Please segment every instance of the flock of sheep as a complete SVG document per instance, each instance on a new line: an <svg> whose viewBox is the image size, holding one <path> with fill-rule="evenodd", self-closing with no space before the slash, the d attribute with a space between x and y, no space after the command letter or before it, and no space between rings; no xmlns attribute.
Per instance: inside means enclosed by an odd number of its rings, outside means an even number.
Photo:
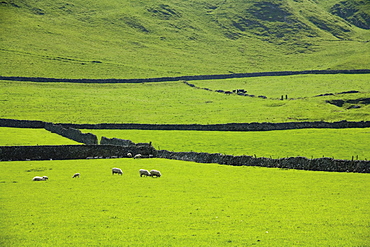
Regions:
<svg viewBox="0 0 370 247"><path fill-rule="evenodd" d="M146 176L157 177L161 177L161 172L157 170L153 170L149 171L144 169L140 169L139 171L140 177L144 176L148 177ZM121 169L119 168L112 168L112 175L117 174L122 175L123 173Z"/></svg>
<svg viewBox="0 0 370 247"><path fill-rule="evenodd" d="M148 177L146 176L155 177L161 177L161 172L157 170L153 170L149 171L144 169L140 169L139 172L141 178L143 176ZM112 168L112 175L116 174L121 175L123 175L123 173L122 169L118 168ZM48 178L47 176L39 177L41 176L37 176L33 178L32 181L44 181L48 180ZM71 177L73 178L80 177L80 173L76 173Z"/></svg>
<svg viewBox="0 0 370 247"><path fill-rule="evenodd" d="M157 170L153 170L149 171L144 169L140 169L139 172L141 178L143 176L148 177L146 176L155 177L161 177L161 172ZM116 174L121 175L123 175L123 173L122 169L118 168L112 168L112 175ZM32 181L44 181L48 180L48 178L47 176L39 177L41 176L37 176L33 178ZM73 178L80 177L80 173L76 173L71 177ZM132 158L142 158L142 156L141 154L137 154ZM126 155L131 158L132 156L131 152Z"/></svg>

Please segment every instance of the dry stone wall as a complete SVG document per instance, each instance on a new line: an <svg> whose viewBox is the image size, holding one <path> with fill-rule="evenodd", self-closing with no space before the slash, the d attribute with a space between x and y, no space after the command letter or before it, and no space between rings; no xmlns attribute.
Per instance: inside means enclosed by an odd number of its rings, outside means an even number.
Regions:
<svg viewBox="0 0 370 247"><path fill-rule="evenodd" d="M44 128L46 123L42 121L23 120L9 119L0 118L0 127L6 127L25 128Z"/></svg>
<svg viewBox="0 0 370 247"><path fill-rule="evenodd" d="M100 158L126 158L128 153L137 154L142 154L148 157L156 157L156 150L152 148L148 148L147 146L132 146L128 147L108 145L59 145L57 146L0 146L0 161L36 160L48 160L52 159L54 160L77 159Z"/></svg>
<svg viewBox="0 0 370 247"><path fill-rule="evenodd" d="M98 145L98 140L96 136L90 133L85 134L76 129L60 125L38 121L26 121L7 119L0 119L0 126L7 127L34 128L44 128L48 130L87 145L42 146L0 146L0 161L15 160L32 160L65 159L103 158L114 157L127 157L128 152L133 155L141 154L145 157L154 157L190 161L201 163L214 163L237 166L254 166L321 171L346 172L370 173L370 161L358 160L339 160L328 158L309 159L304 157L294 157L278 159L248 156L235 156L216 153L211 154L207 153L187 152L172 152L164 150L155 150L150 143L138 143L136 144L129 140L102 137L101 145ZM342 121L333 123L319 122L287 123L277 123L279 124L268 123L234 124L214 125L132 125L123 124L118 127L131 128L164 129L205 130L240 131L258 130L262 131L282 129L305 128L359 128L370 127L370 122L352 122ZM105 127L117 128L117 125L109 125ZM91 126L94 127L101 127L105 124Z"/></svg>
<svg viewBox="0 0 370 247"><path fill-rule="evenodd" d="M53 128L49 125L59 125L66 129L70 128L79 129L132 129L155 130L188 130L211 131L262 131L281 130L294 129L317 128L370 128L370 121L361 121L357 122L342 120L344 121L332 122L317 121L311 122L297 122L275 123L261 122L263 123L238 123L216 124L203 125L199 124L123 124L102 123L98 124L79 124L61 123L55 124L39 121L18 120L10 119L0 119L0 127L36 128Z"/></svg>
<svg viewBox="0 0 370 247"><path fill-rule="evenodd" d="M330 158L324 158L310 159L303 157L295 157L276 159L260 157L260 158L249 156L239 156L225 155L217 153L210 154L208 153L186 152L172 152L165 150L157 150L157 158L162 158L179 160L190 161L201 163L215 163L236 166L255 166L275 168L295 169L304 170L319 171L342 172L370 173L370 161L356 160L338 160Z"/></svg>
<svg viewBox="0 0 370 247"><path fill-rule="evenodd" d="M64 128L63 126L50 123L46 123L45 125L45 129L53 133L55 133L65 137L81 143L88 144L98 144L98 141L97 136L91 133L81 133L81 131L73 128Z"/></svg>
<svg viewBox="0 0 370 247"><path fill-rule="evenodd" d="M152 148L151 142L149 143L135 143L130 140L114 138L108 138L103 136L101 139L101 140L100 144L109 145L125 146L129 147L130 146L147 146L148 148Z"/></svg>
<svg viewBox="0 0 370 247"><path fill-rule="evenodd" d="M108 138L103 136L101 139L100 144L103 145L111 145L124 146L128 146L135 145L135 143L130 140L121 139L115 138Z"/></svg>
<svg viewBox="0 0 370 247"><path fill-rule="evenodd" d="M274 76L286 76L290 75L311 74L366 74L370 73L370 69L362 69L358 70L317 70L295 71L287 71L265 72L241 73L237 73L209 75L199 75L189 76L169 77L146 78L138 79L69 79L55 78L33 77L22 77L0 76L0 80L22 81L45 82L57 82L80 83L134 83L157 82L171 81L192 80L213 80L218 79L241 78L253 77Z"/></svg>
<svg viewBox="0 0 370 247"><path fill-rule="evenodd" d="M68 124L60 123L65 127L80 129L132 129L155 130L188 130L211 131L260 131L283 130L294 129L317 128L365 128L370 127L370 121L365 121L353 122L343 120L345 121L331 122L318 121L312 122L297 122L275 123L269 123L265 122L261 123L238 123L216 124L203 125L199 124L112 124L108 123L94 124Z"/></svg>

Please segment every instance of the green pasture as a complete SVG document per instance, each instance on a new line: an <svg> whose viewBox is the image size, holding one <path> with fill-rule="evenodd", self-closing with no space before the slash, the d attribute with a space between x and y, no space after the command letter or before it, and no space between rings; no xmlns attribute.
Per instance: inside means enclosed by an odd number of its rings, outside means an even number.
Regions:
<svg viewBox="0 0 370 247"><path fill-rule="evenodd" d="M370 159L370 128L362 128L357 129L312 129L290 130L268 131L233 132L205 131L174 131L126 130L83 130L83 132L96 134L99 140L104 136L110 138L128 139L136 143L143 142L151 143L158 150L165 150L179 152L196 152L221 153L231 155L247 155L252 156L277 158L303 156L309 158L329 157L339 159L345 159L349 160L353 158L363 160Z"/></svg>
<svg viewBox="0 0 370 247"><path fill-rule="evenodd" d="M212 81L190 81L198 86L210 88L214 90L243 88L255 96L266 95L267 99L234 95L229 95L190 87L181 81L177 82L146 83L134 84L84 84L62 83L43 83L4 81L0 81L0 117L5 118L32 120L39 120L58 123L136 123L207 124L241 122L281 122L304 121L370 121L369 105L358 103L361 108L350 109L329 104L327 100L339 99L343 100L369 98L370 92L369 75L303 75L297 76L267 77ZM344 92L354 90L361 92L353 94L338 94L333 96L313 97L319 94ZM288 100L279 101L281 95L288 95Z"/></svg>
<svg viewBox="0 0 370 247"><path fill-rule="evenodd" d="M331 157L338 159L359 159L361 160L370 159L370 150L368 144L370 140L370 128L357 129L312 129L292 130L237 132L199 131L180 131L120 130L81 130L85 133L92 133L98 136L99 141L102 136L110 138L128 139L136 143L143 142L152 142L152 144L157 150L161 149L178 152L196 152L219 153L231 155L248 155L252 156L277 158L301 156L309 158ZM0 130L0 146L56 145L75 145L80 143L74 141L49 132L43 129L34 129L10 128L2 127Z"/></svg>
<svg viewBox="0 0 370 247"><path fill-rule="evenodd" d="M0 203L0 246L95 246L99 245L112 246L248 246L252 245L273 246L366 246L370 243L369 232L370 178L368 174L318 172L248 167L237 167L159 159L106 159L102 160L30 161L0 163ZM140 177L138 172L139 168L160 170L164 175L160 178ZM123 176L111 175L111 167L121 167L124 172ZM47 175L50 179L45 182L33 182L31 177ZM76 171L82 173L80 178L71 178Z"/></svg>
<svg viewBox="0 0 370 247"><path fill-rule="evenodd" d="M240 78L235 79L215 80L194 81L190 82L201 88L208 88L214 90L220 90L231 91L237 89L242 89L246 90L248 94L259 95L264 95L271 99L280 99L282 95L288 95L288 99L297 99L308 98L323 94L333 93L334 94L351 91L360 91L358 98L365 96L361 93L370 93L370 75L364 74L346 74L332 75L328 74L326 75L305 75L283 76ZM344 95L338 96L344 99L348 99L356 97L356 94ZM331 97L324 97L325 100Z"/></svg>
<svg viewBox="0 0 370 247"><path fill-rule="evenodd" d="M81 144L72 140L50 132L44 129L38 129L18 128L0 127L0 146L25 146L48 145L74 145Z"/></svg>
<svg viewBox="0 0 370 247"><path fill-rule="evenodd" d="M0 162L0 246L252 246L370 246L370 174L318 172L255 167L237 167L152 158L148 159L109 159ZM195 1L171 0L167 1L79 0L72 1L50 0L3 0L0 4L0 57L0 75L66 78L141 78L188 75L220 74L286 70L369 69L370 32L353 24L358 19L346 20L329 12L335 4L345 6L347 1L332 0L312 1L199 0ZM129 84L88 84L0 81L0 118L35 120L57 123L108 123L199 124L313 121L370 121L370 106L360 99L370 98L370 75L308 75L199 81L188 81L200 88L193 88L180 81L172 82ZM129 139L135 142L152 142L156 149L247 155L278 158L292 156L369 159L370 128L358 129L315 129L257 132L156 131L132 130L82 130L101 136ZM41 129L25 129L0 127L0 146L19 145L65 145L78 143ZM264 95L267 99L215 93L219 90L244 89L255 96ZM370 13L366 1L350 1L359 18ZM161 170L162 178L139 177L140 168ZM340 107L327 103L328 100L355 100L359 103L347 103ZM121 167L124 172L123 176L111 175L112 167ZM33 176L49 176L46 182L32 182ZM81 173L81 178L71 179L75 172ZM360 93L338 94L355 89ZM288 96L288 100L279 100L282 94ZM332 96L314 96L332 92Z"/></svg>

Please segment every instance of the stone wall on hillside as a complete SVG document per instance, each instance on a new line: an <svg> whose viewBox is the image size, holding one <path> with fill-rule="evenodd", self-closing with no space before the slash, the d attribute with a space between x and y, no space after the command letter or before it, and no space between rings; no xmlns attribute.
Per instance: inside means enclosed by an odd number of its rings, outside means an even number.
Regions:
<svg viewBox="0 0 370 247"><path fill-rule="evenodd" d="M0 118L0 127L6 127L25 128L44 128L46 123L42 121L23 120L9 119Z"/></svg>
<svg viewBox="0 0 370 247"><path fill-rule="evenodd" d="M45 82L57 82L80 83L137 83L156 82L175 81L190 80L188 81L197 80L212 80L219 79L242 78L254 77L275 76L286 76L290 75L313 74L370 74L370 69L360 69L358 70L317 70L295 71L287 71L265 72L238 73L223 74L203 75L184 76L172 77L165 77L134 79L71 79L55 78L33 77L20 77L4 76L0 76L0 80L22 81Z"/></svg>
<svg viewBox="0 0 370 247"><path fill-rule="evenodd" d="M370 161L358 160L339 160L328 158L309 159L304 157L294 157L278 159L248 156L235 156L216 153L211 154L207 153L187 152L172 152L164 150L155 150L150 143L138 143L136 144L129 140L102 137L101 145L98 145L98 140L96 136L90 133L85 134L76 129L50 123L45 123L45 128L50 131L87 145L45 146L6 146L0 147L0 160L4 161L9 160L23 160L68 159L82 159L90 157L126 157L128 152L134 155L141 154L145 157L155 157L197 162L200 163L214 163L237 166L256 166L319 171L370 173ZM290 129L294 126L296 128L325 128L343 128L368 127L369 122L352 122L342 121L334 123L317 122L309 123L282 123L278 124L264 123L213 125L212 129L207 129L210 125L181 125L187 128L197 126L202 128L197 130L213 130L236 131ZM8 125L31 126L38 126L40 123L16 121L3 121L2 123L8 127L16 127ZM171 125L171 129L177 126L179 125ZM153 125L147 125L152 129Z"/></svg>
<svg viewBox="0 0 370 247"><path fill-rule="evenodd" d="M128 147L108 145L61 145L57 146L53 146L0 146L0 161L36 160L54 160L77 159L100 158L126 158L128 153L134 154L141 154L147 157L156 157L156 150L145 146L132 146Z"/></svg>
<svg viewBox="0 0 370 247"><path fill-rule="evenodd" d="M103 136L101 139L101 140L100 144L109 145L126 146L133 146L131 145L138 146L147 146L148 148L152 148L152 146L151 142L149 143L135 143L130 140L125 139L113 138L108 138Z"/></svg>
<svg viewBox="0 0 370 247"><path fill-rule="evenodd" d="M277 159L248 156L235 156L216 153L178 152L172 152L165 150L156 150L150 145L143 145L138 144L127 146L103 145L73 145L51 146L0 146L0 161L29 160L52 160L76 159L99 158L117 158L128 157L128 153L131 153L133 157L137 154L142 154L142 157L153 157L196 162L201 163L213 163L225 165L240 166L255 166L275 168L318 171L337 172L345 172L370 173L370 161L358 160L338 160L330 158L324 158L310 159L303 157L293 157Z"/></svg>
<svg viewBox="0 0 370 247"><path fill-rule="evenodd" d="M111 145L124 146L128 146L135 145L135 143L130 140L114 138L108 138L103 136L101 139L100 144L103 145Z"/></svg>
<svg viewBox="0 0 370 247"><path fill-rule="evenodd" d="M211 131L262 131L281 130L294 129L317 128L370 128L370 121L360 121L356 122L343 120L344 121L332 122L317 121L311 122L296 122L274 123L263 122L261 123L237 123L215 124L201 125L203 124L124 124L126 123L118 124L111 123L89 124L82 124L60 123L56 124L39 121L18 120L10 119L0 119L0 127L36 128L56 129L60 129L60 127L52 127L52 125L61 126L65 129L71 128L74 129L132 129L155 130L188 130Z"/></svg>
<svg viewBox="0 0 370 247"><path fill-rule="evenodd" d="M157 150L157 158L162 158L179 160L190 161L201 163L215 163L236 166L256 166L276 168L296 169L303 170L321 171L342 172L370 173L370 161L356 160L338 160L330 158L324 158L310 159L303 157L295 157L276 159L260 157L260 158L249 156L239 156L225 155L217 153L210 154L208 153L186 152L172 152L165 150Z"/></svg>
<svg viewBox="0 0 370 247"><path fill-rule="evenodd" d="M57 125L50 123L46 123L45 125L45 129L53 133L55 133L78 142L86 144L98 144L98 140L97 136L91 133L83 133L79 130L72 128L65 128L61 125Z"/></svg>
<svg viewBox="0 0 370 247"><path fill-rule="evenodd" d="M282 130L295 129L318 128L366 128L370 127L370 121L363 121L355 122L349 121L343 120L345 121L331 122L318 121L310 122L297 122L275 123L269 123L265 122L259 123L238 123L216 124L200 125L202 124L112 124L108 123L92 124L66 124L60 123L65 127L69 127L79 129L132 129L155 130L188 130L211 131L261 131Z"/></svg>

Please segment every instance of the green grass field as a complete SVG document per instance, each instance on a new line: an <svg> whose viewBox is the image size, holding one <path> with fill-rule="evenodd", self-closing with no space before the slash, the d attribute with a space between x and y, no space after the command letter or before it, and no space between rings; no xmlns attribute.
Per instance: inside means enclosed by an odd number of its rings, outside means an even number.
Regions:
<svg viewBox="0 0 370 247"><path fill-rule="evenodd" d="M370 174L319 172L252 167L237 167L159 159L101 159L97 160L32 161L0 162L0 246L254 246L370 246L370 241ZM369 5L363 0L322 0L318 1L294 0L238 0L230 1L208 0L185 1L175 0L162 1L84 0L3 0L0 4L0 75L66 78L141 78L188 75L241 73L267 71L345 69L368 69L370 65ZM301 75L291 76L189 82L201 87L226 90L242 88L254 95L265 95L268 99L228 95L192 88L180 82L133 84L82 84L0 81L0 117L24 120L38 120L57 123L100 123L203 124L256 122L333 121L370 121L369 105L363 101L356 103L346 103L341 107L328 104L327 100L356 100L370 98L370 75ZM154 147L173 151L217 152L238 155L245 154L277 158L291 156L349 158L369 159L369 133L367 129L320 130L316 129L262 132L242 132L146 131L127 130L121 131L86 130L97 134L143 142L153 141ZM0 145L46 145L79 144L43 130L5 128L0 129ZM161 170L162 178L140 178L138 172L140 168ZM111 167L121 167L124 172L124 176L111 176ZM47 182L32 182L33 176L49 176ZM360 91L352 94L336 94L350 90ZM71 179L75 172L81 172L81 178ZM313 97L325 93L336 93L331 96ZM282 95L288 95L289 100L278 100Z"/></svg>
<svg viewBox="0 0 370 247"><path fill-rule="evenodd" d="M250 94L268 96L268 99L255 98L224 94L192 88L181 82L172 82L129 84L89 84L21 82L1 81L0 86L0 117L7 118L44 121L58 123L161 123L188 124L192 123L205 124L241 122L281 122L304 121L370 121L369 105L359 104L362 108L354 109L349 109L326 103L327 100L340 99L358 99L370 97L369 75L306 75L304 76L270 77L226 80L212 81L197 81L191 82L197 85L207 87L215 90L244 88ZM356 89L360 93L318 97L313 96L326 93L337 93ZM294 100L276 100L282 95L286 95Z"/></svg>
<svg viewBox="0 0 370 247"><path fill-rule="evenodd" d="M67 138L65 138L57 134L50 133L50 132L44 129L38 129L16 128L0 127L0 146L25 146L48 145L75 145L79 143Z"/></svg>
<svg viewBox="0 0 370 247"><path fill-rule="evenodd" d="M29 162L0 162L0 185L1 197L0 218L1 226L0 246L94 246L98 245L113 246L248 246L252 245L273 246L367 246L369 242L369 231L370 177L366 174L316 172L305 171L227 166L158 159L135 160L130 159L100 160L33 161ZM160 178L140 178L138 172L139 168L160 170L164 175ZM125 172L123 176L111 176L111 167L120 167ZM32 182L32 176L49 176L47 182ZM82 177L74 179L70 178L76 172L80 172Z"/></svg>
<svg viewBox="0 0 370 247"><path fill-rule="evenodd" d="M90 132L98 136L99 141L102 136L110 138L130 139L136 143L143 142L151 142L154 147L159 150L163 149L178 152L188 152L192 151L196 152L221 153L231 155L248 155L252 156L277 158L303 156L309 158L329 157L339 159L345 159L349 160L357 157L362 160L370 159L370 148L368 144L370 141L370 128L358 129L314 129L292 130L270 131L232 132L204 131L160 131L138 130L82 130L86 133Z"/></svg>
<svg viewBox="0 0 370 247"><path fill-rule="evenodd" d="M214 90L226 90L245 89L249 94L266 96L271 99L280 99L280 95L288 95L290 99L310 98L321 94L330 93L335 94L355 90L364 94L360 94L359 98L367 95L364 93L370 93L370 87L369 83L370 79L370 75L364 74L354 74L350 75L346 74L332 75L303 75L262 77L216 80L194 81L190 82L201 88L208 88ZM341 95L342 99L356 97L357 94ZM328 96L323 99L330 99Z"/></svg>

